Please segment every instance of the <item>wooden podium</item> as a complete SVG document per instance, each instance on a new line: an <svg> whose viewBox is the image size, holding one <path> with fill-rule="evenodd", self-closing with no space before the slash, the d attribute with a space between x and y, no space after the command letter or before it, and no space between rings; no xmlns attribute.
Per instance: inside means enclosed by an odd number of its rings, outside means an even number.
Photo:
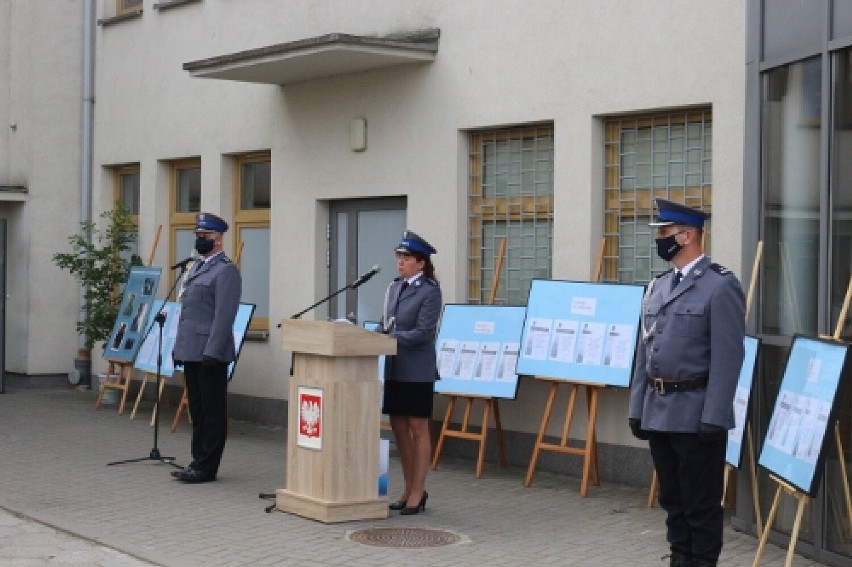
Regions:
<svg viewBox="0 0 852 567"><path fill-rule="evenodd" d="M289 319L282 322L283 349L294 352L294 369L289 388L289 408L287 426L287 488L276 490L276 507L283 511L327 523L388 517L388 498L378 496L380 431L380 384L378 378L378 355L396 354L396 341L387 336L345 323Z"/></svg>

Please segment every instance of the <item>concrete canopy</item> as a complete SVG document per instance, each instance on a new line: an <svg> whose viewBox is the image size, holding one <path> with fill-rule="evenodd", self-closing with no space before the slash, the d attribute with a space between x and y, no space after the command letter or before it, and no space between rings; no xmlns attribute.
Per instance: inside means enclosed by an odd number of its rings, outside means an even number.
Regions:
<svg viewBox="0 0 852 567"><path fill-rule="evenodd" d="M417 32L380 37L362 36L336 33L237 52L196 61L184 63L182 68L195 77L281 85L293 84L328 77L414 63L427 63L433 61L438 50L439 30L430 29Z"/></svg>

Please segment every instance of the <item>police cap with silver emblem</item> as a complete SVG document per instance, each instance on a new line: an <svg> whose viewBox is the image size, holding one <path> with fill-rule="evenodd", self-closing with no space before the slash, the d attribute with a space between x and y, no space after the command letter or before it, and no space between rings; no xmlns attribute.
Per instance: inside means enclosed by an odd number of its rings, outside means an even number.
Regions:
<svg viewBox="0 0 852 567"><path fill-rule="evenodd" d="M649 223L649 226L658 227L676 225L684 225L698 228L702 228L706 219L710 218L709 214L697 209L693 208L661 198L655 198L658 209L658 214L657 219L653 222Z"/></svg>
<svg viewBox="0 0 852 567"><path fill-rule="evenodd" d="M228 223L216 215L209 213L201 212L196 215L196 231L207 231L223 233L228 230Z"/></svg>
<svg viewBox="0 0 852 567"><path fill-rule="evenodd" d="M395 248L395 252L406 254L419 254L428 257L437 252L436 249L430 245L427 241L412 231L407 230L403 232L402 240L399 245Z"/></svg>

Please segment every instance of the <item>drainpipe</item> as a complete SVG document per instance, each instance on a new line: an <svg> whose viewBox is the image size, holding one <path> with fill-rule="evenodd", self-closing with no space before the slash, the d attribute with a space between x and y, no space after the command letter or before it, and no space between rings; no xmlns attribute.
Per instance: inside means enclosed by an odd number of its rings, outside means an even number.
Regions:
<svg viewBox="0 0 852 567"><path fill-rule="evenodd" d="M95 53L94 34L96 19L95 0L84 0L83 11L83 71L82 144L81 205L80 218L83 223L91 222L92 171L93 165L93 135L94 123L93 119L94 103L94 57ZM86 387L91 386L91 362L90 351L86 348L84 336L80 334L77 355L75 362L75 371L79 377L79 385ZM84 321L89 315L85 305L85 295L86 289L83 285L80 296L80 317ZM92 238L89 233L86 238Z"/></svg>

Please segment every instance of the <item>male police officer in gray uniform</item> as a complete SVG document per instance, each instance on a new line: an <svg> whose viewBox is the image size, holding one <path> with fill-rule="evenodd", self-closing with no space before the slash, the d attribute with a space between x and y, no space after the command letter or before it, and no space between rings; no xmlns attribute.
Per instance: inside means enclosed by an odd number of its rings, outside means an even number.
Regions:
<svg viewBox="0 0 852 567"><path fill-rule="evenodd" d="M659 480L659 503L667 513L667 538L671 546L670 567L715 567L722 548L723 510L721 506L727 431L734 426L733 398L744 355L745 316L743 291L734 274L704 256L702 245L703 225L709 214L663 199L657 199L658 214L656 243L659 256L676 267L651 281L645 294L642 317L642 341L638 349L629 405L629 424L634 437L648 441Z"/></svg>
<svg viewBox="0 0 852 567"><path fill-rule="evenodd" d="M181 312L173 353L175 361L183 364L193 429L191 445L192 461L185 469L171 473L178 479L188 484L215 481L227 435L227 367L235 358L235 345L233 337L233 325L238 309L241 292L241 277L238 269L223 252L223 233L228 230L228 224L218 216L208 213L199 213L196 217L196 250L201 256L193 265L186 280L181 302Z"/></svg>

